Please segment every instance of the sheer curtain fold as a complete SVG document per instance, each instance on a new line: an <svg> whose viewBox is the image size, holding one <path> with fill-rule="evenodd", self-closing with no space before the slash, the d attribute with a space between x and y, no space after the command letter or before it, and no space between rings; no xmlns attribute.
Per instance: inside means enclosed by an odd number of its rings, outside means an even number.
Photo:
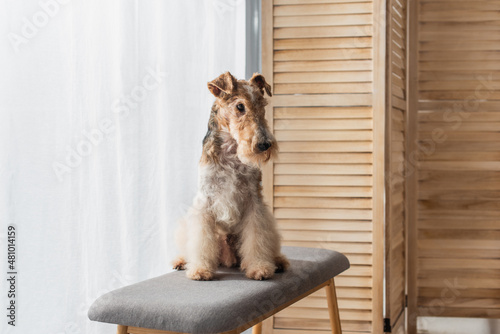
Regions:
<svg viewBox="0 0 500 334"><path fill-rule="evenodd" d="M212 100L205 83L228 69L240 78L245 74L245 4L243 0L179 1L96 1L31 0L20 2L8 1L0 4L0 30L5 38L0 43L0 184L0 241L5 245L8 224L18 229L18 270L17 321L15 329L4 321L0 323L2 333L103 334L115 330L110 325L89 322L86 313L89 305L98 295L115 288L168 272L175 253L173 237L176 221L188 207L196 190L198 161ZM34 26L37 31L32 37L25 34ZM7 292L7 284L3 279L0 289Z"/></svg>

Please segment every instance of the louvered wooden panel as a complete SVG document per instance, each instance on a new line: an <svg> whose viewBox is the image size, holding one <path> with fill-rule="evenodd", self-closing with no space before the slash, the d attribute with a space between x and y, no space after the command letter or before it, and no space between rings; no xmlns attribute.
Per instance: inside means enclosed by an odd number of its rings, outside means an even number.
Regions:
<svg viewBox="0 0 500 334"><path fill-rule="evenodd" d="M418 78L418 142L418 256L416 260L418 293L418 305L420 315L498 318L500 314L500 159L500 107L500 55L500 27L498 23L500 4L496 1L436 1L420 0L418 20Z"/></svg>
<svg viewBox="0 0 500 334"><path fill-rule="evenodd" d="M405 142L406 136L405 131L406 123L406 74L407 48L406 44L407 14L407 8L405 0L387 0L387 7L387 75L386 92L387 96L386 141L386 235L386 263L385 318L389 318L393 332L405 332L404 316L406 275L405 264L405 196Z"/></svg>
<svg viewBox="0 0 500 334"><path fill-rule="evenodd" d="M380 331L382 327L383 229L383 221L378 218L378 226L373 223L377 214L375 200L382 206L382 197L373 198L373 192L383 178L383 171L375 171L374 152L378 144L374 138L375 120L373 91L376 67L374 56L374 5L371 1L335 0L263 0L263 73L273 86L272 111L268 117L280 146L280 158L264 172L264 186L267 200L271 203L283 237L283 245L326 248L344 252L351 262L351 268L336 279L343 333L371 333L375 325ZM331 333L325 294L320 291L282 311L264 325L264 333ZM379 266L374 266L378 255L382 259Z"/></svg>

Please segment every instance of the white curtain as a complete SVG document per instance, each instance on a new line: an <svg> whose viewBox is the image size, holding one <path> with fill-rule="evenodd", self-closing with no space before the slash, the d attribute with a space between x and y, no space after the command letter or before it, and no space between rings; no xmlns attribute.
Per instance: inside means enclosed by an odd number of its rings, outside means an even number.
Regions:
<svg viewBox="0 0 500 334"><path fill-rule="evenodd" d="M95 298L109 290L169 272L175 252L173 237L176 221L186 210L196 192L197 166L212 100L205 83L228 69L242 79L245 68L245 0L200 0L196 1L132 0L5 0L0 3L0 229L2 277L7 274L7 227L13 225L16 229L16 327L8 326L6 294L10 287L5 279L1 279L2 310L1 333L44 334L107 334L115 332L115 326L90 322L87 318L87 310Z"/></svg>

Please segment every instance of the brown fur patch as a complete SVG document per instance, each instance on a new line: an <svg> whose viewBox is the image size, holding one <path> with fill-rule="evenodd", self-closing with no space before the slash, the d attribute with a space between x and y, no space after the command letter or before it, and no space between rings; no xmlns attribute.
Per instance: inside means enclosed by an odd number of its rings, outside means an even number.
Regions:
<svg viewBox="0 0 500 334"><path fill-rule="evenodd" d="M223 97L233 93L236 86L236 80L229 72L225 72L215 79L207 84L208 87L212 94L217 97Z"/></svg>
<svg viewBox="0 0 500 334"><path fill-rule="evenodd" d="M217 112L218 110L215 102L212 107L208 125L208 129L206 134L203 140L203 148L200 163L204 165L210 163L218 163L218 156L221 148L222 140L219 135L219 128Z"/></svg>
<svg viewBox="0 0 500 334"><path fill-rule="evenodd" d="M272 96L271 87L266 81L265 79L262 75L258 73L254 73L252 77L249 81L249 83L256 86L260 89L262 94L264 94L264 90L270 96Z"/></svg>
<svg viewBox="0 0 500 334"><path fill-rule="evenodd" d="M220 264L228 268L239 266L240 259L237 253L237 245L238 239L237 235L233 234L228 234L224 235L219 235L219 248L220 246L219 260Z"/></svg>

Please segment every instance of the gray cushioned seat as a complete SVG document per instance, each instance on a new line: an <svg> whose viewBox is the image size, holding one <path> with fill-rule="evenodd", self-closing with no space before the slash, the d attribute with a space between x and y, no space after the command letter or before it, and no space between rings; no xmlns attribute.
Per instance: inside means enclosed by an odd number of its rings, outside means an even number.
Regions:
<svg viewBox="0 0 500 334"><path fill-rule="evenodd" d="M265 314L325 282L349 268L349 262L343 254L329 250L313 248L283 247L283 252L290 261L290 269L283 273L277 273L271 280L257 281L246 278L238 269L219 269L214 281L194 281L187 278L184 271L174 272L115 290L102 296L95 301L87 314L91 320L122 325L188 333L218 333L235 329Z"/></svg>

